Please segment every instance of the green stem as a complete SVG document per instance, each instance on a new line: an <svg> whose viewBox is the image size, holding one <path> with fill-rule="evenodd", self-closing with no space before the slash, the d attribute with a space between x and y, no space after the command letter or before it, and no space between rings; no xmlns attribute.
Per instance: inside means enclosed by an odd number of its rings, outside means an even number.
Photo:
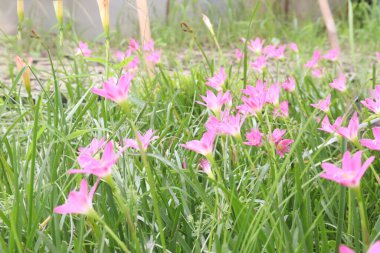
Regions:
<svg viewBox="0 0 380 253"><path fill-rule="evenodd" d="M369 236L368 223L368 219L364 201L363 200L362 192L361 191L360 186L357 187L352 190L355 192L358 203L360 215L360 219L362 231L362 234L363 240L366 248L367 250L370 245Z"/></svg>
<svg viewBox="0 0 380 253"><path fill-rule="evenodd" d="M95 210L92 210L88 215L93 218L97 221L103 225L106 230L111 236L115 240L125 253L129 253L130 252L127 247L113 231L105 222L97 213Z"/></svg>
<svg viewBox="0 0 380 253"><path fill-rule="evenodd" d="M106 64L106 71L105 69L106 80L110 79L109 78L109 60L110 44L110 38L108 33L106 36L105 46L106 54L105 58Z"/></svg>

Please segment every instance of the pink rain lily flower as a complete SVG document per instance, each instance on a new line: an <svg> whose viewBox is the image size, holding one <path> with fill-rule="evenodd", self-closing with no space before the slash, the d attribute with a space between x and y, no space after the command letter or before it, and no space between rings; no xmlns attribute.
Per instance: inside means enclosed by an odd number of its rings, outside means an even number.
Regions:
<svg viewBox="0 0 380 253"><path fill-rule="evenodd" d="M207 174L210 178L214 179L214 175L213 175L210 162L206 159L201 159L199 165L203 172Z"/></svg>
<svg viewBox="0 0 380 253"><path fill-rule="evenodd" d="M187 149L191 150L195 152L203 155L206 157L208 157L212 155L213 148L213 144L216 136L216 131L212 131L208 130L210 131L205 132L202 137L201 140L194 140L190 141L185 144L181 144L181 146Z"/></svg>
<svg viewBox="0 0 380 253"><path fill-rule="evenodd" d="M158 139L158 136L154 136L155 133L156 132L151 129L150 129L144 134L146 135L142 135L140 132L137 132L138 138L140 141L142 145L144 151L147 151L149 144L154 140ZM140 150L137 139L125 139L125 145L124 149L131 147L137 150Z"/></svg>
<svg viewBox="0 0 380 253"><path fill-rule="evenodd" d="M323 54L323 59L325 59L331 61L337 61L339 56L339 52L340 54L339 48L334 48L336 49L332 49L329 51L324 55Z"/></svg>
<svg viewBox="0 0 380 253"><path fill-rule="evenodd" d="M143 45L143 50L148 52L150 51L154 51L154 41L152 40L148 41L150 42L145 42Z"/></svg>
<svg viewBox="0 0 380 253"><path fill-rule="evenodd" d="M79 158L83 155L88 155L92 156L96 154L101 148L103 148L105 141L104 143L104 138L102 138L99 140L95 138L91 141L91 142L89 146L87 147L80 147L79 150L79 155L78 160L81 165L80 160Z"/></svg>
<svg viewBox="0 0 380 253"><path fill-rule="evenodd" d="M197 103L205 106L211 110L214 114L218 115L220 112L224 104L230 105L232 102L232 98L230 92L231 91L226 91L226 93L222 94L224 93L220 90L216 96L212 91L208 90L206 93L206 96L201 96L201 97L204 102L204 103L197 101Z"/></svg>
<svg viewBox="0 0 380 253"><path fill-rule="evenodd" d="M343 156L342 163L342 170L333 164L325 162L326 163L322 163L322 168L324 169L324 173L321 174L320 177L333 181L337 182L337 183L347 187L354 188L359 187L360 181L364 174L367 169L373 161L375 157L373 156L366 160L362 166L361 163L362 151L357 152L351 157L350 151L346 151Z"/></svg>
<svg viewBox="0 0 380 253"><path fill-rule="evenodd" d="M220 68L219 72L215 73L213 77L208 78L206 85L211 87L217 90L217 91L221 91L227 78L227 76L225 72L224 68Z"/></svg>
<svg viewBox="0 0 380 253"><path fill-rule="evenodd" d="M276 106L274 109L274 115L275 117L279 117L283 116L284 117L288 117L289 115L289 108L288 101L284 101L280 103L278 109Z"/></svg>
<svg viewBox="0 0 380 253"><path fill-rule="evenodd" d="M373 91L370 93L372 93L370 98L367 98L363 101L361 101L362 104L370 110L376 114L380 114L380 85L377 85Z"/></svg>
<svg viewBox="0 0 380 253"><path fill-rule="evenodd" d="M160 50L156 50L146 55L146 60L149 62L153 63L155 65L159 63L160 63L161 59L161 52Z"/></svg>
<svg viewBox="0 0 380 253"><path fill-rule="evenodd" d="M299 51L298 47L296 43L293 42L289 44L289 47L293 52L298 53Z"/></svg>
<svg viewBox="0 0 380 253"><path fill-rule="evenodd" d="M322 123L321 128L318 129L328 133L336 133L337 131L341 126L343 120L342 117L338 117L333 125L331 125L329 119L327 115L326 115L323 120Z"/></svg>
<svg viewBox="0 0 380 253"><path fill-rule="evenodd" d="M239 138L240 138L240 131L241 127L245 120L246 116L238 113L235 115L229 114L231 113L227 110L224 112L222 112L221 117L219 131L220 134L229 135Z"/></svg>
<svg viewBox="0 0 380 253"><path fill-rule="evenodd" d="M312 57L305 65L305 67L311 69L316 68L321 57L321 51L319 50L315 50Z"/></svg>
<svg viewBox="0 0 380 253"><path fill-rule="evenodd" d="M100 147L95 152L95 147L91 148L92 143L90 146L91 150L81 151L78 157L78 162L83 169L72 169L67 172L70 174L92 174L102 178L110 176L112 172L112 168L119 158L119 154L114 154L114 146L112 140L106 144L101 158L99 158L98 152L100 151Z"/></svg>
<svg viewBox="0 0 380 253"><path fill-rule="evenodd" d="M326 113L329 111L330 104L331 100L331 95L328 95L326 99L324 100L320 100L315 104L311 104L311 106L320 110Z"/></svg>
<svg viewBox="0 0 380 253"><path fill-rule="evenodd" d="M380 241L375 242L373 245L372 244L369 248L367 252L368 253L379 253L380 251ZM339 249L339 253L356 253L353 250L348 247L344 245L340 245Z"/></svg>
<svg viewBox="0 0 380 253"><path fill-rule="evenodd" d="M264 56L259 56L255 61L250 63L251 66L253 70L259 73L262 73L267 64L267 58Z"/></svg>
<svg viewBox="0 0 380 253"><path fill-rule="evenodd" d="M240 49L236 49L235 52L235 56L237 61L239 61L243 59L244 58L244 54Z"/></svg>
<svg viewBox="0 0 380 253"><path fill-rule="evenodd" d="M271 58L282 59L285 57L284 54L286 47L286 45L281 45L277 48L273 45L268 45L268 46L264 48L263 53L267 58Z"/></svg>
<svg viewBox="0 0 380 253"><path fill-rule="evenodd" d="M247 47L249 47L247 48L256 54L261 54L262 49L265 42L265 41L263 38L262 40L259 38L254 39L256 40L250 40L250 42Z"/></svg>
<svg viewBox="0 0 380 253"><path fill-rule="evenodd" d="M251 129L251 131L247 133L246 134L246 139L249 141L245 142L243 143L250 146L254 146L258 147L262 145L262 138L263 134L258 130L260 129Z"/></svg>
<svg viewBox="0 0 380 253"><path fill-rule="evenodd" d="M90 50L87 43L80 41L79 44L78 48L75 49L76 55L83 55L85 57L90 57L92 53L92 50Z"/></svg>
<svg viewBox="0 0 380 253"><path fill-rule="evenodd" d="M331 87L337 90L342 92L346 91L347 87L346 86L346 78L344 74L340 74L338 78L333 80L333 82L329 84L330 86Z"/></svg>
<svg viewBox="0 0 380 253"><path fill-rule="evenodd" d="M277 154L281 157L283 157L286 152L287 154L290 150L290 149L289 145L293 143L294 141L295 140L287 139L282 139L284 135L286 132L286 130L275 129L268 137L269 141L273 142L275 146Z"/></svg>
<svg viewBox="0 0 380 253"><path fill-rule="evenodd" d="M295 80L291 75L288 79L281 84L282 87L285 91L292 92L295 90L296 84Z"/></svg>
<svg viewBox="0 0 380 253"><path fill-rule="evenodd" d="M87 181L83 179L81 182L79 191L71 191L68 196L68 198L65 203L65 204L58 206L54 208L54 212L60 214L82 214L87 215L93 213L93 207L92 203L93 197L100 180L98 180L88 193L88 185Z"/></svg>
<svg viewBox="0 0 380 253"><path fill-rule="evenodd" d="M112 78L107 81L103 84L103 89L93 88L92 87L92 92L107 99L111 100L121 105L127 101L130 87L132 79L134 78L134 74L129 72L127 72L120 78L118 82L116 78Z"/></svg>
<svg viewBox="0 0 380 253"><path fill-rule="evenodd" d="M241 90L243 91L241 92L249 96L247 97L242 97L243 105L238 106L238 109L240 113L244 114L249 113L256 116L256 114L262 111L264 105L265 105L267 98L267 89L266 87L261 80L258 80L255 87L247 84L246 89Z"/></svg>
<svg viewBox="0 0 380 253"><path fill-rule="evenodd" d="M324 74L324 69L322 68L315 68L311 70L311 73L313 77L318 78L322 78Z"/></svg>
<svg viewBox="0 0 380 253"><path fill-rule="evenodd" d="M140 62L140 60L138 56L135 56L127 65L127 69L126 67L127 72L135 73L138 69Z"/></svg>
<svg viewBox="0 0 380 253"><path fill-rule="evenodd" d="M266 98L266 102L269 103L274 104L272 105L278 106L279 104L279 99L281 87L279 83L274 83L276 84L271 85L268 90Z"/></svg>
<svg viewBox="0 0 380 253"><path fill-rule="evenodd" d="M361 145L368 148L372 150L375 150L380 151L380 127L375 127L371 130L373 131L374 139L361 139L360 141Z"/></svg>
<svg viewBox="0 0 380 253"><path fill-rule="evenodd" d="M131 38L129 44L129 50L133 51L131 52L136 52L138 51L140 47L139 44L135 39Z"/></svg>
<svg viewBox="0 0 380 253"><path fill-rule="evenodd" d="M377 52L375 53L377 61L379 61L380 63L380 52Z"/></svg>
<svg viewBox="0 0 380 253"><path fill-rule="evenodd" d="M281 141L286 132L286 130L276 129L268 136L268 139L274 143L276 145Z"/></svg>
<svg viewBox="0 0 380 253"><path fill-rule="evenodd" d="M356 142L358 138L359 122L359 121L357 113L356 111L349 122L348 127L340 127L337 131L338 134L349 140L353 142Z"/></svg>

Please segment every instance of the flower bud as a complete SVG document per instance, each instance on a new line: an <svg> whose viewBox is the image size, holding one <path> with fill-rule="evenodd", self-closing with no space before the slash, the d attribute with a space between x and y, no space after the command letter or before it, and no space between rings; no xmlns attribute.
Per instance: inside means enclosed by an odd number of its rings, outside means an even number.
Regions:
<svg viewBox="0 0 380 253"><path fill-rule="evenodd" d="M18 71L22 71L23 68L26 67L23 74L22 75L23 82L26 89L29 95L30 93L31 95L31 87L30 74L30 70L29 68L22 59L18 56L17 55L15 59ZM30 58L28 58L28 63L29 65L32 63L32 59Z"/></svg>
<svg viewBox="0 0 380 253"><path fill-rule="evenodd" d="M54 0L53 2L56 16L58 24L60 25L58 26L62 26L63 22L63 0Z"/></svg>
<svg viewBox="0 0 380 253"><path fill-rule="evenodd" d="M17 0L17 10L18 18L19 22L23 22L24 20L24 0Z"/></svg>
<svg viewBox="0 0 380 253"><path fill-rule="evenodd" d="M104 31L104 32L108 37L109 33L109 0L98 0L98 3L99 11L102 23Z"/></svg>

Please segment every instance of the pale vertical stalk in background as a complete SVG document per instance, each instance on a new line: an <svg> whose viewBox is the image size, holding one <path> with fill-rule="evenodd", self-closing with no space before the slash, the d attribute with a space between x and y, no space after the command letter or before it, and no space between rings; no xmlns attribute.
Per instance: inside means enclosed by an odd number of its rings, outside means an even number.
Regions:
<svg viewBox="0 0 380 253"><path fill-rule="evenodd" d="M337 32L337 30L333 16L329 5L328 0L319 0L320 9L322 14L327 31L329 40L331 47L335 49L339 49L339 42Z"/></svg>
<svg viewBox="0 0 380 253"><path fill-rule="evenodd" d="M54 0L53 2L56 16L58 25L59 27L59 44L61 48L63 44L63 0Z"/></svg>
<svg viewBox="0 0 380 253"><path fill-rule="evenodd" d="M149 13L147 1L145 0L136 0L136 5L138 17L140 33L141 41L142 45L143 44L152 40L151 36L150 25ZM148 75L151 76L152 70L152 66L149 62L145 61L148 71ZM143 50L142 53L144 53Z"/></svg>
<svg viewBox="0 0 380 253"><path fill-rule="evenodd" d="M109 75L109 61L110 43L109 24L109 0L98 0L98 3L99 11L103 27L104 32L106 37L106 41L105 45L106 53L105 59L106 63L106 78L108 81Z"/></svg>
<svg viewBox="0 0 380 253"><path fill-rule="evenodd" d="M17 0L17 6L18 24L18 35L17 37L19 41L22 39L22 29L24 21L24 16L25 18L24 11L24 0Z"/></svg>

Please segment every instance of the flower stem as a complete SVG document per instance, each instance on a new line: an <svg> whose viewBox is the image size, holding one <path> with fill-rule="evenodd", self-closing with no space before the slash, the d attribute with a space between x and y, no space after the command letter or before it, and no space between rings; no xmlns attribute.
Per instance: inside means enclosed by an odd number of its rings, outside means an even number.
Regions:
<svg viewBox="0 0 380 253"><path fill-rule="evenodd" d="M89 216L93 218L97 221L103 225L106 230L113 238L118 244L125 253L129 253L130 252L127 247L113 231L105 222L97 213L95 210L92 210Z"/></svg>
<svg viewBox="0 0 380 253"><path fill-rule="evenodd" d="M109 34L106 34L105 48L106 52L105 60L106 62L106 68L105 70L106 80L110 79L109 78L109 60L110 44L110 38Z"/></svg>
<svg viewBox="0 0 380 253"><path fill-rule="evenodd" d="M362 231L362 238L364 242L366 248L367 250L370 244L369 237L368 224L368 220L367 213L365 207L361 190L359 185L359 187L353 189L356 195L356 196L358 203L360 215L360 219Z"/></svg>

